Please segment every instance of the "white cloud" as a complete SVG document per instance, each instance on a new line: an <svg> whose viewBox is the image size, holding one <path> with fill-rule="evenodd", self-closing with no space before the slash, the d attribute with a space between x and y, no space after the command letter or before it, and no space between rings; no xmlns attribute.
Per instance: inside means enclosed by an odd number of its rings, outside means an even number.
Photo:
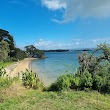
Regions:
<svg viewBox="0 0 110 110"><path fill-rule="evenodd" d="M42 39L39 39L35 44L36 47L40 49L68 49L83 48L92 48L97 46L98 44L106 42L106 43L110 43L110 38L101 38L103 39L99 38L94 38L96 39L73 39L69 41L65 42L60 42L50 41Z"/></svg>
<svg viewBox="0 0 110 110"><path fill-rule="evenodd" d="M61 0L41 0L43 5L52 10L56 10L64 8L65 10L66 6L66 3L64 2L59 1Z"/></svg>
<svg viewBox="0 0 110 110"><path fill-rule="evenodd" d="M51 49L62 49L69 48L69 45L65 43L55 42L56 41L51 41L40 39L35 43L35 46L40 49L48 49L46 50Z"/></svg>
<svg viewBox="0 0 110 110"><path fill-rule="evenodd" d="M110 17L110 0L41 0L43 5L45 5L48 9L53 10L65 9L63 16L62 15L63 20L61 21L53 19L53 21L60 23L64 23L67 22L72 21L78 18L78 17L83 18L93 17L94 18L105 18Z"/></svg>

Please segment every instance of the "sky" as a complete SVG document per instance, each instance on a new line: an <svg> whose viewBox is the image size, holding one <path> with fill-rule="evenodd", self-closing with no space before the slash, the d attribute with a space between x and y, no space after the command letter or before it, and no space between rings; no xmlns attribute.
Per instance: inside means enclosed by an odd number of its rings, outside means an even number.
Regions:
<svg viewBox="0 0 110 110"><path fill-rule="evenodd" d="M66 49L87 48L93 48L97 46L98 44L106 42L106 43L110 43L110 0L0 0L0 28L3 29L8 30L13 37L14 37L15 43L17 47L22 48L27 45L34 45L36 48L41 49Z"/></svg>

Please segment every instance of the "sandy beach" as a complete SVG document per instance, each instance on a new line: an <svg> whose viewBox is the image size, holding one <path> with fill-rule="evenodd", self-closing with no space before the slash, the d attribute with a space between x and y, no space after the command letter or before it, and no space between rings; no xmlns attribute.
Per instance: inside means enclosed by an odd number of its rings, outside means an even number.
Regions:
<svg viewBox="0 0 110 110"><path fill-rule="evenodd" d="M10 66L6 68L5 69L8 76L13 77L14 77L18 76L18 72L19 74L22 70L24 72L27 70L25 69L31 70L31 61L35 59L36 58L25 58L24 60L17 62Z"/></svg>
<svg viewBox="0 0 110 110"><path fill-rule="evenodd" d="M7 75L11 77L15 77L18 76L18 73L25 72L27 68L30 72L31 70L34 72L36 71L32 70L32 69L31 61L37 59L35 58L25 58L24 60L17 62L6 68L5 67L6 73ZM39 78L44 84L45 86L49 86L52 82L49 81L47 77L43 74L41 73L37 73ZM20 79L21 78L21 74L19 74Z"/></svg>

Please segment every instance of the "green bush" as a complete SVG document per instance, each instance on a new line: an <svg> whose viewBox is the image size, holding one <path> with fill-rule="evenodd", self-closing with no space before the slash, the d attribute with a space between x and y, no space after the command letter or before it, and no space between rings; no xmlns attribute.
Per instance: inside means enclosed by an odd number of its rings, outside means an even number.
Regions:
<svg viewBox="0 0 110 110"><path fill-rule="evenodd" d="M100 90L101 88L101 92L108 93L110 93L110 76L106 77L105 81L101 87Z"/></svg>
<svg viewBox="0 0 110 110"><path fill-rule="evenodd" d="M4 76L6 73L5 69L3 67L1 68L0 69L0 77L4 77Z"/></svg>
<svg viewBox="0 0 110 110"><path fill-rule="evenodd" d="M39 79L36 73L34 73L31 71L26 70L26 72L22 72L22 81L23 85L27 88L31 88L36 89L42 88L43 90L44 85L43 84Z"/></svg>
<svg viewBox="0 0 110 110"><path fill-rule="evenodd" d="M70 79L70 84L71 82L70 88L73 89L78 90L78 89L80 85L80 77L76 76L77 77L73 76L74 77Z"/></svg>
<svg viewBox="0 0 110 110"><path fill-rule="evenodd" d="M87 88L92 88L93 81L91 73L88 72L90 71L85 70L84 75L83 73L82 77L79 78L81 78L80 82L80 86L82 89Z"/></svg>
<svg viewBox="0 0 110 110"><path fill-rule="evenodd" d="M107 93L110 93L110 80L108 80L106 84L106 87Z"/></svg>
<svg viewBox="0 0 110 110"><path fill-rule="evenodd" d="M12 79L8 77L2 78L0 76L0 88L5 88L10 86L13 82L13 80Z"/></svg>
<svg viewBox="0 0 110 110"><path fill-rule="evenodd" d="M106 82L103 86L102 84L101 91L101 92L105 93L109 93L110 95L110 81L107 81L107 84Z"/></svg>
<svg viewBox="0 0 110 110"><path fill-rule="evenodd" d="M59 77L56 81L56 82L51 85L49 89L51 91L59 91L68 90L70 88L71 84L70 80L71 78L71 77L67 75L63 75Z"/></svg>
<svg viewBox="0 0 110 110"><path fill-rule="evenodd" d="M98 69L93 78L93 89L97 90L101 92L109 92L109 88L110 76L110 64L108 63L104 63L106 64L101 64L99 70Z"/></svg>
<svg viewBox="0 0 110 110"><path fill-rule="evenodd" d="M58 85L55 81L54 84L53 82L47 90L50 91L58 91L59 89L58 90Z"/></svg>
<svg viewBox="0 0 110 110"><path fill-rule="evenodd" d="M110 93L110 70L109 72L110 65L107 64L106 66L104 63L105 67L104 65L103 67L103 63L101 67L97 72L97 74L96 72L93 77L93 74L89 73L90 72L86 69L83 73L84 74L78 74L72 75L74 74L63 75L58 78L49 88L50 91L59 91L71 89L77 90L81 90L90 91L92 88L92 90L96 90L100 92Z"/></svg>
<svg viewBox="0 0 110 110"><path fill-rule="evenodd" d="M76 78L75 75L71 74L66 74L68 75L63 75L59 77L59 78L56 80L57 81L52 84L51 85L49 88L50 91L62 91L70 89L73 89L78 90L80 83L80 77L77 76Z"/></svg>
<svg viewBox="0 0 110 110"><path fill-rule="evenodd" d="M0 88L2 88L7 87L11 85L13 81L10 77L6 76L6 72L4 68L1 68L0 71Z"/></svg>
<svg viewBox="0 0 110 110"><path fill-rule="evenodd" d="M93 89L100 91L101 88L104 83L104 81L101 76L97 75L95 75L93 81Z"/></svg>

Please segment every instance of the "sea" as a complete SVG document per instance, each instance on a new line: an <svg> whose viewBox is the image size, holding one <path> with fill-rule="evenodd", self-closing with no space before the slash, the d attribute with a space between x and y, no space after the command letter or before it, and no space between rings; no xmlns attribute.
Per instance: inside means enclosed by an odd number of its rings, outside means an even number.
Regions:
<svg viewBox="0 0 110 110"><path fill-rule="evenodd" d="M83 51L69 51L65 52L46 52L45 55L46 56L49 58L41 59L33 60L32 63L32 71L38 74L38 75L45 84L48 85L52 83L60 76L64 74L70 74L68 73L74 74L76 74L74 73L78 70L77 69L79 66L78 56L81 54L82 54ZM101 52L99 52L95 54L97 55L97 56L101 54ZM88 51L88 54L90 54L94 51Z"/></svg>

